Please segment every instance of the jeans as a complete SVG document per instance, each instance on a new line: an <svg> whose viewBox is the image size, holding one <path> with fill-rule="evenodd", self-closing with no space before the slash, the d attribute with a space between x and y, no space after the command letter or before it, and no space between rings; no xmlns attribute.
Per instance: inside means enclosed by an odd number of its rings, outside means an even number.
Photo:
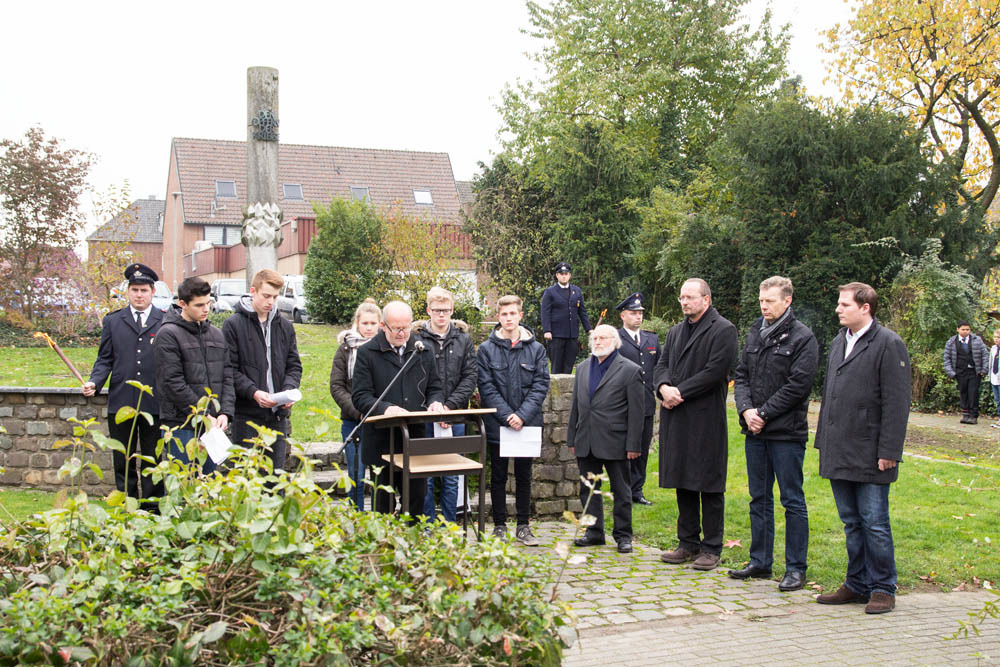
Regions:
<svg viewBox="0 0 1000 667"><path fill-rule="evenodd" d="M831 485L840 518L844 525L848 563L845 585L855 593L868 596L875 591L895 595L897 576L894 555L894 548L889 515L889 484L865 483L831 479Z"/></svg>
<svg viewBox="0 0 1000 667"><path fill-rule="evenodd" d="M995 407L997 412L998 420L1000 420L1000 385L991 384L993 395Z"/></svg>
<svg viewBox="0 0 1000 667"><path fill-rule="evenodd" d="M427 487L424 506L424 513L430 522L436 519L435 508L435 497L434 492L436 480L440 480L441 489L441 512L447 522L457 522L458 475L427 478ZM452 424L452 436L464 436L466 432L466 424Z"/></svg>
<svg viewBox="0 0 1000 667"><path fill-rule="evenodd" d="M276 439L267 454L272 463L273 471L284 470L287 460L288 444L285 436L290 435L290 418L283 416L279 417L273 413L263 420L258 417L247 417L238 415L233 419L232 434L232 442L243 447L252 447L248 441L258 437L258 430L250 425L250 421L283 434Z"/></svg>
<svg viewBox="0 0 1000 667"><path fill-rule="evenodd" d="M785 510L785 562L786 572L806 572L809 533L808 514L803 489L803 464L805 449L805 442L776 441L747 435L745 445L749 492L751 497L749 506L751 528L750 565L770 570L773 564L774 518L773 485L777 479L781 503Z"/></svg>
<svg viewBox="0 0 1000 667"><path fill-rule="evenodd" d="M365 474L365 468L362 461L360 439L360 430L356 440L348 443L346 439L358 424L357 421L344 419L342 423L341 431L345 446L344 450L348 475L354 485L347 496L359 510L364 511L365 486L364 482Z"/></svg>
<svg viewBox="0 0 1000 667"><path fill-rule="evenodd" d="M195 431L192 429L178 429L173 432L173 436L168 445L167 456L177 459L182 463L187 464L191 463L188 457L185 449L188 442L195 437ZM207 457L202 468L202 474L208 474L214 471L217 466L211 458Z"/></svg>

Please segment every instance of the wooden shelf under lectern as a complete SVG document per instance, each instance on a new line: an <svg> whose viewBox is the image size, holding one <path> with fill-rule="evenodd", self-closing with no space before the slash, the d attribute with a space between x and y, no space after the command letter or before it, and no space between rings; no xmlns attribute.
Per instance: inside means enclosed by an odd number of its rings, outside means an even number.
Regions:
<svg viewBox="0 0 1000 667"><path fill-rule="evenodd" d="M402 508L409 508L409 478L425 478L446 475L465 475L468 489L468 476L479 473L479 509L478 532L480 540L483 534L485 519L485 464L487 453L486 435L483 420L483 415L496 413L496 409L459 409L443 412L419 411L390 416L384 415L370 417L366 422L377 428L401 427L416 423L446 422L451 423L462 422L476 424L479 433L461 436L410 438L407 427L390 430L390 453L380 457L393 469L402 472ZM397 454L395 441L397 432L401 435L401 450ZM463 530L467 528L468 507L463 514ZM479 453L479 461L465 455Z"/></svg>

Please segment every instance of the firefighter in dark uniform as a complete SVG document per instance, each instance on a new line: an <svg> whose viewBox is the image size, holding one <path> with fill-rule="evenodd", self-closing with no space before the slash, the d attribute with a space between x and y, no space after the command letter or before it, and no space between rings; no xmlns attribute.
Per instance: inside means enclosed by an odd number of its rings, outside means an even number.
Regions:
<svg viewBox="0 0 1000 667"><path fill-rule="evenodd" d="M581 322L588 334L592 328L589 321L580 288L569 283L571 276L569 263L561 262L555 268L557 283L544 291L541 300L541 317L543 337L549 343L548 350L552 373L572 374L579 347L579 327Z"/></svg>
<svg viewBox="0 0 1000 667"><path fill-rule="evenodd" d="M155 388L156 371L153 348L154 338L163 320L163 313L152 305L154 285L158 278L155 272L143 264L136 263L128 266L124 273L128 286L128 306L110 313L104 317L98 355L88 381L82 385L83 395L91 396L100 391L110 374L107 407L109 436L123 444L131 455L137 442L140 454L156 459L156 444L160 436L158 403L155 397L144 393L139 405L140 391L127 384L130 379ZM124 454L115 450L113 457L116 488L139 499L140 484L137 469L140 465L144 469L152 466L132 458L127 461ZM152 425L142 416L136 421L133 435L133 419L128 419L117 425L115 418L117 411L124 406L136 407L138 403L140 411L153 415ZM141 498L148 498L161 495L160 484L154 484L149 476L141 476Z"/></svg>
<svg viewBox="0 0 1000 667"><path fill-rule="evenodd" d="M623 344L619 350L621 355L640 366L641 374L645 388L644 423L641 444L640 457L630 460L630 479L633 504L652 505L651 501L645 498L643 492L646 476L646 469L653 428L654 417L657 403L653 378L654 369L661 352L657 334L641 329L644 313L642 293L635 292L615 307L620 313L623 325L618 331Z"/></svg>

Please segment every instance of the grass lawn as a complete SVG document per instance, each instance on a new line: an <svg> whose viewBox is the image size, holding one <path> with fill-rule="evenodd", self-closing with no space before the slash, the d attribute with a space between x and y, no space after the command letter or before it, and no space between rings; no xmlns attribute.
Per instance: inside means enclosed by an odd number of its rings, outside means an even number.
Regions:
<svg viewBox="0 0 1000 667"><path fill-rule="evenodd" d="M1000 530L997 517L1000 504L1000 471L995 468L970 468L950 462L908 458L901 467L900 479L892 488L890 502L900 586L906 590L933 583L949 589L974 577L1000 585ZM804 485L810 518L810 549L808 578L831 590L841 583L846 565L843 533L828 482L818 476L818 453L810 444L806 452ZM339 328L327 325L295 324L304 370L302 385L303 399L293 412L293 433L299 441L317 440L316 428L325 422L339 440L339 422L309 412L311 408L340 413L329 394L328 383ZM749 557L750 536L743 438L739 433L735 411L730 409L730 451L726 511L726 540L739 540L742 546L724 550L723 567L741 566ZM75 386L76 382L55 354L48 348L4 348L0 385ZM670 549L675 545L676 507L673 490L658 489L656 452L651 455L646 491L654 506L634 506L633 517L637 540ZM52 506L52 493L0 489L0 519L8 521L7 511L19 518ZM783 511L776 496L775 575L783 571ZM93 347L64 350L86 377L98 353ZM913 429L915 450L933 454L936 429ZM990 457L977 450L973 453L955 451L943 433L941 443L948 446L946 458L986 462Z"/></svg>
<svg viewBox="0 0 1000 667"><path fill-rule="evenodd" d="M974 576L1000 586L1000 525L997 520L1000 503L1000 470L969 468L949 462L923 460L909 457L900 466L900 475L890 492L890 509L900 587L907 590L933 583L949 590L965 580L972 585ZM828 481L818 475L818 452L809 441L804 464L804 487L810 522L809 564L808 577L830 591L841 584L847 567L844 535ZM723 549L722 568L739 567L749 561L750 531L744 448L734 408L729 409L730 450L726 499L725 540L739 540L742 546ZM634 534L638 540L668 549L676 546L676 504L673 490L657 488L657 454L651 453L645 492L654 505L633 507ZM775 484L775 525L774 566L776 576L784 572L784 518ZM608 533L612 529L608 510Z"/></svg>

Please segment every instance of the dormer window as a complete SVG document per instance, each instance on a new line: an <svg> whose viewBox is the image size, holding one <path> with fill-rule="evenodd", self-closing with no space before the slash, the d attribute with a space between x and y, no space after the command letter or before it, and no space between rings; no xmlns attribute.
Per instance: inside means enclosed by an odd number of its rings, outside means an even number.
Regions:
<svg viewBox="0 0 1000 667"><path fill-rule="evenodd" d="M433 200L430 189L426 188L418 189L414 188L413 192L415 203L419 205L433 205Z"/></svg>
<svg viewBox="0 0 1000 667"><path fill-rule="evenodd" d="M303 192L301 184L282 184L283 192L283 198L286 200L304 200Z"/></svg>
<svg viewBox="0 0 1000 667"><path fill-rule="evenodd" d="M215 196L218 198L231 198L235 199L237 196L235 181L216 180L216 187Z"/></svg>
<svg viewBox="0 0 1000 667"><path fill-rule="evenodd" d="M369 188L365 186L351 186L350 188L352 201L371 202L370 197Z"/></svg>

